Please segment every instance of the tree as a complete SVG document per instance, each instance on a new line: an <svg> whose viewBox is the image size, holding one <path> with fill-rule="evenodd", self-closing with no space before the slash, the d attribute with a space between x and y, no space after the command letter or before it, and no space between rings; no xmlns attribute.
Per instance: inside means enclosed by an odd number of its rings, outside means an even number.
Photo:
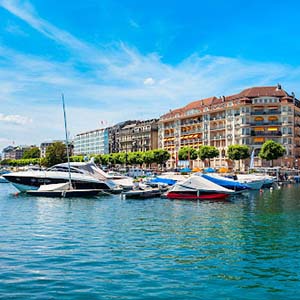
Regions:
<svg viewBox="0 0 300 300"><path fill-rule="evenodd" d="M283 156L285 153L286 152L284 147L280 144L272 140L268 140L263 144L261 149L259 153L259 157L268 161L272 161L272 167L273 165L273 160L275 160Z"/></svg>
<svg viewBox="0 0 300 300"><path fill-rule="evenodd" d="M154 157L154 152L151 150L144 152L143 159L144 163L148 165L148 166L155 162Z"/></svg>
<svg viewBox="0 0 300 300"><path fill-rule="evenodd" d="M203 161L207 159L208 159L209 165L210 167L210 159L213 158L218 157L219 155L219 151L216 147L212 146L204 145L203 147L202 145L198 151L198 154L199 158Z"/></svg>
<svg viewBox="0 0 300 300"><path fill-rule="evenodd" d="M84 156L80 155L76 155L78 156L71 156L70 159L71 162L83 162L84 160Z"/></svg>
<svg viewBox="0 0 300 300"><path fill-rule="evenodd" d="M66 145L61 142L55 142L47 148L46 153L45 160L42 162L48 167L53 166L53 165L65 162L67 161Z"/></svg>
<svg viewBox="0 0 300 300"><path fill-rule="evenodd" d="M159 149L155 149L157 150L153 150L154 162L161 165L161 166L167 162L171 155L170 154L167 150Z"/></svg>
<svg viewBox="0 0 300 300"><path fill-rule="evenodd" d="M33 147L25 150L23 155L22 158L23 159L40 158L40 149L37 147Z"/></svg>
<svg viewBox="0 0 300 300"><path fill-rule="evenodd" d="M198 155L197 150L189 146L185 146L185 147L180 148L178 155L178 158L181 160L194 160L198 158Z"/></svg>
<svg viewBox="0 0 300 300"><path fill-rule="evenodd" d="M129 153L128 154L128 160L129 164L135 165L139 164L140 166L142 165L144 161L144 157L143 152L131 152Z"/></svg>
<svg viewBox="0 0 300 300"><path fill-rule="evenodd" d="M240 160L242 160L250 157L250 150L248 146L244 145L230 145L228 148L227 154L229 159L234 161L237 160L239 161L239 170L240 168Z"/></svg>

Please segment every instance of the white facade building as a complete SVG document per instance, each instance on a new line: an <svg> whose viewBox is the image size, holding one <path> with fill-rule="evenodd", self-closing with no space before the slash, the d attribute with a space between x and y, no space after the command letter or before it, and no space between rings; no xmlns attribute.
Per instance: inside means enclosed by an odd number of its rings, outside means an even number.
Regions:
<svg viewBox="0 0 300 300"><path fill-rule="evenodd" d="M81 133L76 135L74 139L74 155L80 155L101 154L105 154L109 153L108 150L108 132L107 128L102 128L104 129L97 129L92 131Z"/></svg>

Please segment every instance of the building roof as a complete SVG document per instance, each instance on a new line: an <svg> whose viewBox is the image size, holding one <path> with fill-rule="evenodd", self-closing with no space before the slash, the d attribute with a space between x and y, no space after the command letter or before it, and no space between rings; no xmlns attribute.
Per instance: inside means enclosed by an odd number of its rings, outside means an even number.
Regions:
<svg viewBox="0 0 300 300"><path fill-rule="evenodd" d="M266 96L273 97L290 97L290 96L286 91L282 89L280 85L276 86L270 86L258 87L254 87L246 89L235 95L230 96L226 97L226 100L229 99L248 98L253 98Z"/></svg>
<svg viewBox="0 0 300 300"><path fill-rule="evenodd" d="M243 90L240 93L228 96L216 97L215 96L199 100L194 101L181 108L176 108L178 109L171 110L167 113L161 116L161 118L170 118L175 117L176 114L180 114L193 109L201 109L201 108L218 104L225 102L236 100L249 100L253 98L262 97L279 97L282 99L293 99L294 95L290 95L278 84L277 86L273 86L253 87Z"/></svg>

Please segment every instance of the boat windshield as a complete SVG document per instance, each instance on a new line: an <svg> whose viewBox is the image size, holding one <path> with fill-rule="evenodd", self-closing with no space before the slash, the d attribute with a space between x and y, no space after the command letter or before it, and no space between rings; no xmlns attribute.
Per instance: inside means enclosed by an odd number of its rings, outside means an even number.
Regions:
<svg viewBox="0 0 300 300"><path fill-rule="evenodd" d="M62 166L54 166L46 170L48 171L63 172L67 172L69 171L68 167ZM73 167L70 168L71 173L78 173L82 174L84 173L83 171Z"/></svg>

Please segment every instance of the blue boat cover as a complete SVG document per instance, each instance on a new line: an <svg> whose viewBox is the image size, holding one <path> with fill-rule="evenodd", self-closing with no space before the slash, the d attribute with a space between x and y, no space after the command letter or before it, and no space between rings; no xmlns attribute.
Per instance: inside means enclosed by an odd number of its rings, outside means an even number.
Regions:
<svg viewBox="0 0 300 300"><path fill-rule="evenodd" d="M157 177L152 179L151 178L150 183L163 183L169 185L174 185L176 182L176 180L164 178Z"/></svg>
<svg viewBox="0 0 300 300"><path fill-rule="evenodd" d="M206 174L202 174L202 177L205 178L210 181L226 188L238 191L249 189L249 187L245 184L241 184L241 183L237 181L232 181L224 179L226 178L222 179L216 178L212 176L210 176Z"/></svg>
<svg viewBox="0 0 300 300"><path fill-rule="evenodd" d="M189 168L184 168L179 171L182 172L187 173L193 171Z"/></svg>

